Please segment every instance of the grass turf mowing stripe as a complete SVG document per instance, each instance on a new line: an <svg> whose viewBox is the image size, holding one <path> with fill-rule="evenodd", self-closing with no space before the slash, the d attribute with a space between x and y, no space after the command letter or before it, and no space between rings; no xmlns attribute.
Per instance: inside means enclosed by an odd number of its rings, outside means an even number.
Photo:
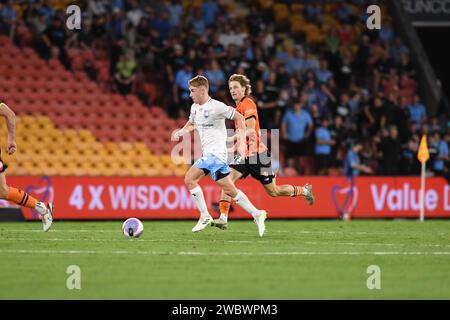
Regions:
<svg viewBox="0 0 450 320"><path fill-rule="evenodd" d="M213 256L267 256L274 255L276 256L285 255L289 256L294 255L450 255L450 252L444 251L427 252L413 251L385 251L363 252L356 252L348 251L338 252L316 251L304 251L282 252L204 252L182 251L135 251L119 250L111 251L89 250L40 250L0 249L0 253L11 253L42 254L124 254L135 255L133 254L150 255L190 255Z"/></svg>
<svg viewBox="0 0 450 320"><path fill-rule="evenodd" d="M182 243L189 242L204 242L204 239L127 239L106 239L84 238L20 238L11 237L0 239L0 241L58 241L77 242L81 241L104 242L115 242L124 243L124 241L153 242L178 242ZM321 245L326 245L363 246L384 246L395 247L410 246L409 244L393 243L367 243L345 242L331 242L325 241L321 242L313 241L301 241L302 244ZM255 244L256 241L242 240L234 240L212 239L209 242L228 243L250 243ZM450 247L450 244L447 245L443 244L418 243L413 246L428 247ZM273 244L279 242L278 240L258 240L257 243L268 243Z"/></svg>
<svg viewBox="0 0 450 320"><path fill-rule="evenodd" d="M349 230L343 231L315 231L297 230L293 233L303 234L340 234L349 233L361 235L391 235L398 234L398 232L362 232ZM52 230L48 232L55 233L92 233L94 230L84 229L78 229L56 230L52 229ZM33 232L42 233L42 230L20 229L4 229L10 232ZM293 234L292 231L280 230L268 230L272 233L279 233L283 234L286 233ZM117 230L95 230L96 233L117 233ZM253 234L257 231L238 230L239 233L249 233ZM158 232L162 233L166 232L169 233L173 232L170 230L159 230Z"/></svg>
<svg viewBox="0 0 450 320"><path fill-rule="evenodd" d="M0 241L70 241L81 241L104 242L118 242L123 243L126 241L149 242L182 242L180 243L189 242L205 242L201 239L131 239L133 238L128 239L124 238L125 239L97 239L89 238L91 239L81 238L17 238L11 237L7 238L0 239ZM209 242L228 243L255 243L255 241L239 240L217 240L213 239ZM258 243L273 243L273 241L258 241Z"/></svg>

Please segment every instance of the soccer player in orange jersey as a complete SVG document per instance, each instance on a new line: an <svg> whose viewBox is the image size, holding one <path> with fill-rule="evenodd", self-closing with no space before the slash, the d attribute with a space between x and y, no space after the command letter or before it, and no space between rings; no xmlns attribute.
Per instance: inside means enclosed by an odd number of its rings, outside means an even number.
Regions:
<svg viewBox="0 0 450 320"><path fill-rule="evenodd" d="M195 130L199 133L202 150L202 155L185 174L185 182L191 194L192 199L201 214L197 224L192 228L192 232L199 232L211 224L213 220L207 208L202 189L198 183L205 175L210 175L228 196L232 197L244 210L251 214L258 228L258 233L262 237L265 231L266 210L256 209L244 193L236 188L229 176L231 170L227 162L227 149L226 145L227 133L225 119L234 120L237 125L237 131L241 139L238 148L242 154L245 147L245 118L233 108L208 96L209 84L207 77L198 75L189 81L190 96L193 101L189 118L184 127L180 130L175 131L172 135L172 141L178 141L183 135Z"/></svg>
<svg viewBox="0 0 450 320"><path fill-rule="evenodd" d="M4 199L29 208L33 208L40 214L43 225L43 229L46 233L50 229L52 222L53 204L49 202L48 207L43 203L38 201L27 193L19 189L7 185L5 171L7 169L7 165L2 162L1 155L1 149L0 152L0 199ZM9 155L11 155L16 151L17 147L15 140L15 113L4 103L0 101L0 116L4 117L6 120L8 132L6 150Z"/></svg>
<svg viewBox="0 0 450 320"><path fill-rule="evenodd" d="M230 93L236 105L236 110L244 116L246 124L247 138L247 147L246 154L242 156L238 155L230 166L231 170L231 178L233 182L241 178L245 178L249 175L261 182L267 193L272 197L285 196L295 197L298 196L304 196L310 206L316 201L312 191L312 187L309 183L303 186L285 185L277 185L275 177L271 167L270 154L266 146L260 140L260 129L258 117L257 107L253 100L249 97L251 90L250 80L245 75L234 74L228 79ZM231 198L222 191L219 203L220 218L214 220L212 225L222 229L226 229L228 225L228 214L230 207L230 202Z"/></svg>

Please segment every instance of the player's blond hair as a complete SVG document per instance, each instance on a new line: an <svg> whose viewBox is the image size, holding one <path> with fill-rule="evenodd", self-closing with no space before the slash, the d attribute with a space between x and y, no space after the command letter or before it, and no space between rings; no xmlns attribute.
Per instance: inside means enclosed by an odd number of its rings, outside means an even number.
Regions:
<svg viewBox="0 0 450 320"><path fill-rule="evenodd" d="M229 78L228 83L229 83L232 81L236 81L240 83L242 87L245 87L245 91L244 95L247 97L251 94L252 90L251 89L250 81L245 75L235 74L234 74Z"/></svg>
<svg viewBox="0 0 450 320"><path fill-rule="evenodd" d="M195 87L205 86L207 88L209 87L209 83L206 77L199 75L198 75L190 80L189 81L189 85Z"/></svg>

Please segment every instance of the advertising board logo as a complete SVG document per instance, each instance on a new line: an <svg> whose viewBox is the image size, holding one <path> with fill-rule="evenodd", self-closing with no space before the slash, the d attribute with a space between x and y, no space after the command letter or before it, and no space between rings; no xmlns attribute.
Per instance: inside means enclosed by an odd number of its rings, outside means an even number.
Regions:
<svg viewBox="0 0 450 320"><path fill-rule="evenodd" d="M355 185L354 178L352 177L348 177L344 185L337 185L333 186L331 191L333 203L337 211L341 213L345 212L350 213L353 211L357 204L358 200L358 189Z"/></svg>
<svg viewBox="0 0 450 320"><path fill-rule="evenodd" d="M44 202L54 202L54 188L51 182L51 177L45 176L38 181L36 185L30 185L26 187L25 191L34 197L39 201ZM40 217L39 213L34 209L29 209L32 213L33 218L39 219Z"/></svg>

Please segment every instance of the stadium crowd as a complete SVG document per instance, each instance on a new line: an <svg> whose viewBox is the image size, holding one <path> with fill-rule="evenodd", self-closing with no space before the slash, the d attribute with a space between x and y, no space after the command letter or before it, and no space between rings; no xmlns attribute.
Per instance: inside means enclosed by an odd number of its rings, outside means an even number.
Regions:
<svg viewBox="0 0 450 320"><path fill-rule="evenodd" d="M52 6L52 1L44 0L0 1L0 32L9 35L19 45L31 45L45 58L58 58L70 69L82 69L107 90L136 94L149 106L162 105L173 118L186 117L191 103L187 81L197 74L205 75L210 80L210 94L217 99L232 104L228 91L227 80L232 73L246 74L252 81L253 97L258 106L261 128L280 129L283 153L278 170L280 175L310 174L331 175L343 174L362 175L416 175L420 170L416 155L422 133L428 134L432 158L431 174L448 176L449 160L450 126L438 116L430 118L418 92L418 84L409 49L396 34L390 18L384 15L381 31L366 29L365 0L341 1L191 1L187 1L89 0L76 1L83 13L81 30L67 30L65 11ZM351 169L348 165L356 156L361 166Z"/></svg>

